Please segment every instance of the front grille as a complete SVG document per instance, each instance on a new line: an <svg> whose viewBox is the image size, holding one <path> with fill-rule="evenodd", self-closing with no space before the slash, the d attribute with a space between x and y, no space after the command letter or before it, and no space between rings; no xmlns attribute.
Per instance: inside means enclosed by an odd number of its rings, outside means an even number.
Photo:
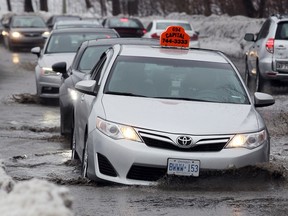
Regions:
<svg viewBox="0 0 288 216"><path fill-rule="evenodd" d="M44 93L53 94L58 94L59 92L59 88L51 87L43 87L42 89L42 93L43 93L46 94Z"/></svg>
<svg viewBox="0 0 288 216"><path fill-rule="evenodd" d="M148 181L156 181L165 176L166 172L166 168L156 167L149 167L141 165L133 165L130 169L127 175L127 178L130 179Z"/></svg>
<svg viewBox="0 0 288 216"><path fill-rule="evenodd" d="M42 35L42 33L40 32L24 32L26 33L21 33L26 37L41 37Z"/></svg>
<svg viewBox="0 0 288 216"><path fill-rule="evenodd" d="M145 144L150 147L159 148L163 149L180 151L187 152L215 152L220 151L223 149L227 142L223 142L223 139L219 140L219 142L218 143L216 139L215 142L207 144L204 144L193 146L190 148L181 148L175 145L174 145L170 142L168 142L161 140L153 138L142 136L142 138ZM201 139L200 141L197 142L201 142Z"/></svg>
<svg viewBox="0 0 288 216"><path fill-rule="evenodd" d="M97 155L98 159L98 162L100 173L102 173L102 174L114 177L117 177L117 174L114 168L107 158L104 156L98 153Z"/></svg>

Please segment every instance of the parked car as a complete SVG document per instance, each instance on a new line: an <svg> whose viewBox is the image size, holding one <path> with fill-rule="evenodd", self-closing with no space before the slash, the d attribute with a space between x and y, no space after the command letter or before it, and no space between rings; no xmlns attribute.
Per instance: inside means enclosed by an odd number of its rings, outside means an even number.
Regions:
<svg viewBox="0 0 288 216"><path fill-rule="evenodd" d="M200 32L196 31L190 22L183 20L153 20L148 24L146 30L148 31L142 36L145 38L150 38L159 39L162 32L166 30L168 26L180 26L184 28L187 34L189 34L190 38L190 47L194 47L198 48L200 47L199 36L198 38L199 33Z"/></svg>
<svg viewBox="0 0 288 216"><path fill-rule="evenodd" d="M140 20L136 18L120 17L107 17L109 18L105 18L102 22L102 25L107 28L112 28L116 30L122 38L123 37L141 37L145 34L146 30Z"/></svg>
<svg viewBox="0 0 288 216"><path fill-rule="evenodd" d="M37 55L38 59L37 64L35 68L35 72L37 93L38 97L43 99L48 98L59 98L59 89L61 82L61 77L56 72L52 70L52 65L57 62L61 61L65 61L68 68L72 62L78 48L81 44L84 41L93 39L104 38L119 37L118 33L114 30L110 29L98 28L83 28L79 29L73 28L68 29L56 29L52 31L48 38L42 51L41 51L40 47L36 47L31 50L32 53Z"/></svg>
<svg viewBox="0 0 288 216"><path fill-rule="evenodd" d="M273 15L266 20L263 24L260 30L256 35L252 33L246 33L244 39L253 43L246 53L245 58L246 65L245 78L246 83L252 91L263 91L268 92L267 88L270 84L274 85L278 85L280 81L288 81L288 15Z"/></svg>
<svg viewBox="0 0 288 216"><path fill-rule="evenodd" d="M52 30L55 23L58 21L63 20L61 21L66 20L81 20L81 17L76 15L53 15L51 16L50 16L46 22L47 26L48 26L49 30Z"/></svg>
<svg viewBox="0 0 288 216"><path fill-rule="evenodd" d="M258 92L251 98L238 70L230 60L222 53L218 51L156 46L121 45L117 44L106 51L93 69L90 79L79 81L75 87L81 97L75 101L72 157L80 159L82 166L82 176L97 181L101 180L125 184L147 185L151 184L167 175L174 175L198 177L203 172L209 170L218 170L235 169L269 161L270 143L269 133L261 116L254 107L273 105L274 101L273 97L267 94ZM175 39L176 43L181 39Z"/></svg>
<svg viewBox="0 0 288 216"><path fill-rule="evenodd" d="M1 21L4 27L2 34L5 46L9 49L13 50L17 48L30 48L34 46L38 46L43 47L46 39L42 36L48 34L48 29L43 18L38 15L27 14L23 15L18 15L12 14L14 15L8 16Z"/></svg>
<svg viewBox="0 0 288 216"><path fill-rule="evenodd" d="M53 71L57 72L62 73L62 83L60 87L59 94L60 116L60 126L61 134L71 136L73 133L73 128L74 102L76 99L75 84L80 81L84 79L84 77L88 78L90 76L90 72L94 66L98 61L103 52L104 52L110 47L116 44L133 44L144 45L142 44L159 45L155 40L144 39L140 38L111 38L109 39L100 39L83 42L78 50L74 59L70 67L66 70L67 66L67 62L61 62L55 63L52 67Z"/></svg>
<svg viewBox="0 0 288 216"><path fill-rule="evenodd" d="M54 24L53 29L71 28L95 28L104 27L98 22L100 21L89 19L91 20L62 20L58 21Z"/></svg>

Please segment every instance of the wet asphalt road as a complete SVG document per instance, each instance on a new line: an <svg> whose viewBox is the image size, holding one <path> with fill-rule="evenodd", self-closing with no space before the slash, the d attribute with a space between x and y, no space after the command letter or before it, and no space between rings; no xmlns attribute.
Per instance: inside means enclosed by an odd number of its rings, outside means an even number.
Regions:
<svg viewBox="0 0 288 216"><path fill-rule="evenodd" d="M77 216L104 215L196 215L276 215L280 216L287 215L288 209L287 159L288 153L287 96L288 92L287 87L281 87L270 90L276 100L276 104L267 108L261 108L261 112L265 119L271 135L271 161L269 165L243 169L233 173L225 172L208 174L198 179L180 178L163 179L158 186L145 187L116 185L112 184L101 185L82 179L80 175L79 164L70 161L69 141L59 134L59 108L57 103L45 104L39 104L35 95L36 91L34 74L33 70L37 58L28 51L13 53L0 46L0 160L4 161L8 175L12 176L15 180L22 181L34 178L45 179L58 184L67 186L74 198L73 210ZM233 59L238 68L243 71L243 60Z"/></svg>

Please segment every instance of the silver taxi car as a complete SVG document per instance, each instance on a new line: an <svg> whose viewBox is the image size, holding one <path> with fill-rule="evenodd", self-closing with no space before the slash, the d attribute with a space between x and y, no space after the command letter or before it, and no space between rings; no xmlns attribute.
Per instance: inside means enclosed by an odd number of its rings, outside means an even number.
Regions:
<svg viewBox="0 0 288 216"><path fill-rule="evenodd" d="M77 82L76 87L80 96L75 105L74 116L75 126L73 135L72 158L80 158L82 166L82 176L98 181L102 180L131 185L145 185L154 184L165 175L174 175L198 177L202 171L211 170L222 170L243 167L269 161L270 143L269 133L261 116L255 108L274 104L274 98L268 94L256 92L252 99L238 71L231 61L222 53L217 51L196 49L185 49L174 47L126 45L118 44L107 50L94 69L90 79Z"/></svg>

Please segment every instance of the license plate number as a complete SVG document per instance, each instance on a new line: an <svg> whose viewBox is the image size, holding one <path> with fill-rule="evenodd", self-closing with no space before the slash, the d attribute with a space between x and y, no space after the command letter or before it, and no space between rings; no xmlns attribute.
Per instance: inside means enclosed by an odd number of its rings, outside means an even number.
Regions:
<svg viewBox="0 0 288 216"><path fill-rule="evenodd" d="M277 69L284 70L288 70L288 63L286 63L278 62L277 65Z"/></svg>
<svg viewBox="0 0 288 216"><path fill-rule="evenodd" d="M169 158L168 161L167 170L167 174L170 175L174 175L189 176L193 176L198 177L199 175L200 165L200 161L196 160L181 159L177 159Z"/></svg>

